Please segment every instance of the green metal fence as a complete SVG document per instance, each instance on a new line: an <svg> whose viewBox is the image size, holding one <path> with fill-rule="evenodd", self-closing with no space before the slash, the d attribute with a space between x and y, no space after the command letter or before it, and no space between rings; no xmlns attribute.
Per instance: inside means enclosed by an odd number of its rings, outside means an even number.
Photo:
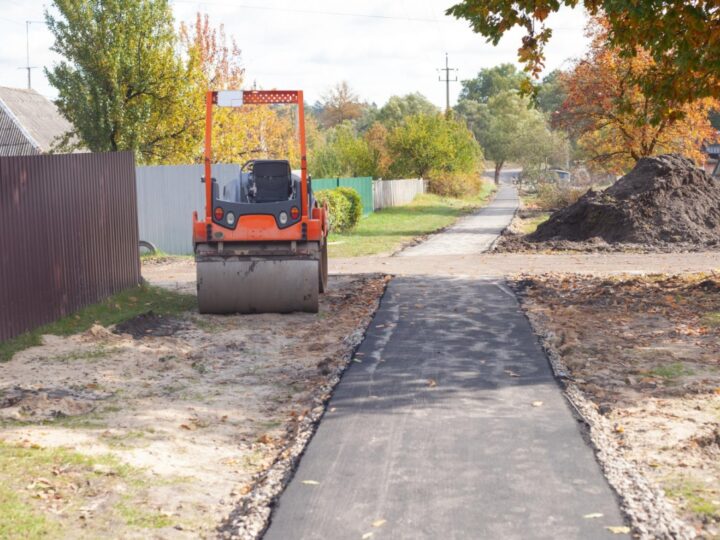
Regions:
<svg viewBox="0 0 720 540"><path fill-rule="evenodd" d="M313 191L317 191L325 189L333 189L339 187L350 187L354 189L360 194L364 216L368 215L373 212L374 201L373 198L373 182L372 177L358 177L354 178L341 178L319 179L312 179L312 187Z"/></svg>

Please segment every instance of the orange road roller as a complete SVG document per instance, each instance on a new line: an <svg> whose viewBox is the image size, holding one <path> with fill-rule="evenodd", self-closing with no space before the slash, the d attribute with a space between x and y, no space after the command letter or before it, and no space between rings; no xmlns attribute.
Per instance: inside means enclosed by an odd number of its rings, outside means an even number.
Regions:
<svg viewBox="0 0 720 540"><path fill-rule="evenodd" d="M205 215L200 220L196 211L193 217L193 241L197 272L197 290L200 313L228 314L233 313L263 313L318 312L319 294L327 289L328 271L327 241L328 221L327 208L319 205L313 195L307 169L303 92L299 91L208 91L206 98L205 148L204 155ZM291 104L297 106L297 114L301 163L300 175L294 174L289 161L282 159L261 159L251 160L242 165L239 176L221 187L212 176L212 120L214 107L241 107L247 105L270 105Z"/></svg>

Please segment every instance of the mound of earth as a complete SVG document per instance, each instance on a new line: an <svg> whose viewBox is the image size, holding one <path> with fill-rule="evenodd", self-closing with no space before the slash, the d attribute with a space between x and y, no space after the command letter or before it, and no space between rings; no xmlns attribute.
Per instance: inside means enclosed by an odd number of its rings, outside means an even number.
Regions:
<svg viewBox="0 0 720 540"><path fill-rule="evenodd" d="M604 191L598 192L590 190L575 203L556 212L526 239L531 242L573 242L600 241L612 244L641 244L647 246L687 245L701 247L720 246L720 181L694 165L691 161L679 155L669 154L640 159L633 170Z"/></svg>

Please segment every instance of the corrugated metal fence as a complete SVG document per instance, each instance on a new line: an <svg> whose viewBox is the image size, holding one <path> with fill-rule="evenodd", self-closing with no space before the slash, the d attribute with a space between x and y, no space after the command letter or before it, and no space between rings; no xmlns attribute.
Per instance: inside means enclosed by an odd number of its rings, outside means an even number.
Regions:
<svg viewBox="0 0 720 540"><path fill-rule="evenodd" d="M203 171L203 165L181 165L177 166L142 166L137 169L138 216L140 239L153 243L158 249L168 254L183 255L192 254L192 213L197 210L201 215L204 208L204 186L201 182ZM373 196L372 177L361 178L312 179L313 190L330 189L340 186L354 187L360 193L365 215L373 212ZM235 164L213 164L212 175L221 185L239 176L240 166Z"/></svg>
<svg viewBox="0 0 720 540"><path fill-rule="evenodd" d="M405 205L411 203L417 195L423 194L426 190L424 179L398 179L396 180L381 180L374 182L373 189L374 209L377 210L389 207Z"/></svg>
<svg viewBox="0 0 720 540"><path fill-rule="evenodd" d="M0 340L4 340L68 314L140 282L134 157L131 152L106 154L85 154L0 157L0 244L2 251L0 258Z"/></svg>
<svg viewBox="0 0 720 540"><path fill-rule="evenodd" d="M192 254L192 212L197 211L202 217L204 210L204 184L200 182L205 170L202 165L181 165L177 166L142 166L137 168L138 220L141 240L149 241L162 251L169 254L183 255ZM212 175L221 184L239 176L240 166L231 164L213 165Z"/></svg>
<svg viewBox="0 0 720 540"><path fill-rule="evenodd" d="M312 179L312 189L315 191L326 189L333 189L339 187L349 187L355 189L360 195L363 208L363 215L366 216L372 213L374 209L373 192L373 182L372 177L359 177L355 178L341 178L319 179Z"/></svg>

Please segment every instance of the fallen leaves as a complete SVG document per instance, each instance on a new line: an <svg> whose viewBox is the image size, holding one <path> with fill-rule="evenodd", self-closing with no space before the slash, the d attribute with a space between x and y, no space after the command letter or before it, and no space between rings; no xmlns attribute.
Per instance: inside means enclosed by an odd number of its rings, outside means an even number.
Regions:
<svg viewBox="0 0 720 540"><path fill-rule="evenodd" d="M584 519L595 519L600 518L604 516L604 514L600 513L590 513L583 516Z"/></svg>
<svg viewBox="0 0 720 540"><path fill-rule="evenodd" d="M437 382L433 379L432 378L427 380L427 385L429 388L433 388L437 386Z"/></svg>

